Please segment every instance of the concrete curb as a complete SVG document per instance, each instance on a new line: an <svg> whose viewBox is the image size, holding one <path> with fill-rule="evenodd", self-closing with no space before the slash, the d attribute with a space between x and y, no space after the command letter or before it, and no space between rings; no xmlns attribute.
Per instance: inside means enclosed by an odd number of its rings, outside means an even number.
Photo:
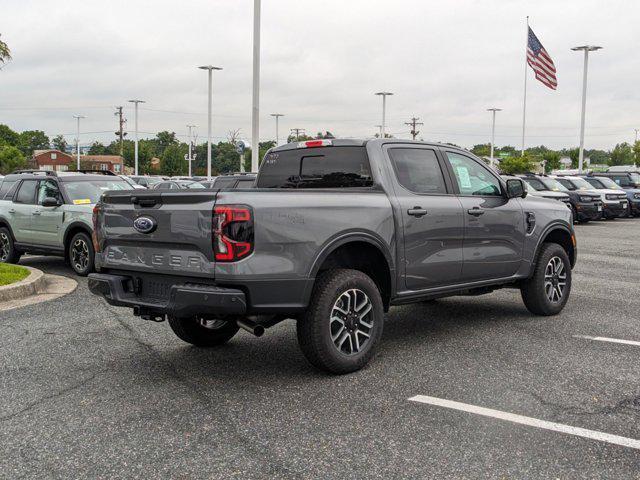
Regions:
<svg viewBox="0 0 640 480"><path fill-rule="evenodd" d="M18 282L8 285L0 286L0 302L15 300L38 294L44 291L46 287L46 282L44 273L40 270L39 270L32 267L22 266L30 271L30 274L24 279Z"/></svg>
<svg viewBox="0 0 640 480"><path fill-rule="evenodd" d="M0 312L14 309L36 304L47 301L56 299L71 293L76 290L78 284L74 279L62 276L49 274L44 274L42 282L38 281L41 284L36 288L36 292L21 298L15 298L4 301L0 301Z"/></svg>

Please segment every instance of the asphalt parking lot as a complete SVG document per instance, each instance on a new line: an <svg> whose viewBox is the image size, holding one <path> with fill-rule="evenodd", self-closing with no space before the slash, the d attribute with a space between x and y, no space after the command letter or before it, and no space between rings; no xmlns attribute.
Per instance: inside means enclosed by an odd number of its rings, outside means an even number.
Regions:
<svg viewBox="0 0 640 480"><path fill-rule="evenodd" d="M293 321L279 324L259 340L242 331L226 347L206 351L183 344L166 325L140 321L127 310L110 307L88 292L84 278L74 294L51 302L0 313L0 478L122 478L126 477L219 478L640 478L640 220L620 220L577 226L579 253L571 299L561 315L549 318L532 317L523 307L517 290L503 290L486 296L457 298L393 309L388 315L382 344L376 359L360 373L336 377L319 373L306 363L297 346ZM30 257L22 263L56 274L72 275L60 258ZM477 413L477 406L530 418L528 425ZM581 436L554 430L553 425L583 428L592 433ZM434 405L427 397L445 400L446 406ZM422 394L427 403L408 400ZM623 436L626 446L610 441Z"/></svg>

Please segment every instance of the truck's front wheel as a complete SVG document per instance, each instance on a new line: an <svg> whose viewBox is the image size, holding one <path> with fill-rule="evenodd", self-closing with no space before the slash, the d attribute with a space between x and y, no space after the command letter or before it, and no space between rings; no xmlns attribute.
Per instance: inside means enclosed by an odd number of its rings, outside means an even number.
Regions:
<svg viewBox="0 0 640 480"><path fill-rule="evenodd" d="M360 271L343 269L327 271L318 280L307 311L297 322L297 334L300 347L308 361L318 368L334 373L342 374L358 370L365 366L374 354L374 350L382 335L384 318L383 302L379 291L372 279Z"/></svg>
<svg viewBox="0 0 640 480"><path fill-rule="evenodd" d="M181 340L199 347L211 347L224 344L229 340L238 332L239 328L235 322L231 320L206 320L193 317L189 318L184 318L168 316L168 322L172 330Z"/></svg>

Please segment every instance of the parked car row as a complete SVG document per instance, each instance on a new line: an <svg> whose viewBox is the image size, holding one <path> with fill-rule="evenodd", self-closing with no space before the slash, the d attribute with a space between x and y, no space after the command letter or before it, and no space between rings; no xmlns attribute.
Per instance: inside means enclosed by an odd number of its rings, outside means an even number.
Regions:
<svg viewBox="0 0 640 480"><path fill-rule="evenodd" d="M624 172L614 172L592 173L585 175L542 175L530 174L518 175L524 180L530 194L560 200L564 202L572 210L574 221L578 222L640 216L640 174L631 170Z"/></svg>

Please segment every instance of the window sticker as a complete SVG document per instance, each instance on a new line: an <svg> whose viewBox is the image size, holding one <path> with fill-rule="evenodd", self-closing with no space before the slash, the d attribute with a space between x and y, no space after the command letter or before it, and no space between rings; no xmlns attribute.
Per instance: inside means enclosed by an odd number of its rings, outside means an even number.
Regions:
<svg viewBox="0 0 640 480"><path fill-rule="evenodd" d="M456 166L456 172L462 188L471 188L471 182L469 173L468 169L464 166Z"/></svg>
<svg viewBox="0 0 640 480"><path fill-rule="evenodd" d="M91 200L87 198L88 199L79 199L73 200L73 204L76 205L90 204L91 202Z"/></svg>

